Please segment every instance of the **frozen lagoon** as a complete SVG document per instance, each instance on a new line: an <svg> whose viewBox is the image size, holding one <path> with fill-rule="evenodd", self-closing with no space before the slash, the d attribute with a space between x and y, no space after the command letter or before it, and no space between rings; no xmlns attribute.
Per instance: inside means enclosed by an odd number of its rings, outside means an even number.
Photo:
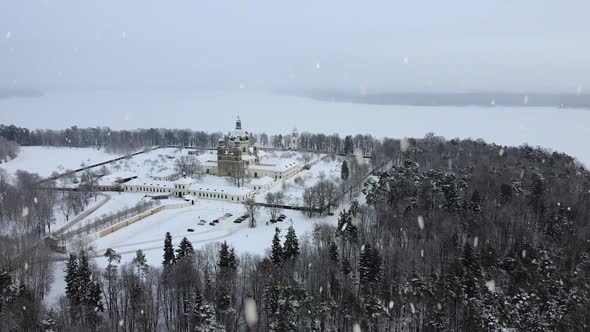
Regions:
<svg viewBox="0 0 590 332"><path fill-rule="evenodd" d="M206 93L186 91L131 91L121 92L103 91L49 92L41 97L0 99L0 122L31 128L44 128L61 129L75 125L82 127L108 126L114 129L157 128L185 128L210 131L224 131L238 113L242 117L245 127L254 132L287 133L295 126L301 131L330 134L334 133L345 134L369 133L378 137L423 137L428 131L450 138L482 138L486 141L504 145L520 145L524 143L541 146L573 155L586 165L590 165L590 149L586 146L590 139L590 110L528 107L428 107L360 104L319 101L301 97L275 95L267 92L253 91L211 92Z"/></svg>

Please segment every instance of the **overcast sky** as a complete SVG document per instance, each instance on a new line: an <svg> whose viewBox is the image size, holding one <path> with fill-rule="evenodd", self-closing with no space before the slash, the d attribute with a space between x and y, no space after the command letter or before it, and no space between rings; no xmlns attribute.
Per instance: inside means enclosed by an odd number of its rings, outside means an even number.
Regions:
<svg viewBox="0 0 590 332"><path fill-rule="evenodd" d="M590 0L539 0L434 0L298 1L116 0L0 0L0 87L14 86L45 89L104 88L244 88L340 88L397 91L441 91L586 92L590 87Z"/></svg>

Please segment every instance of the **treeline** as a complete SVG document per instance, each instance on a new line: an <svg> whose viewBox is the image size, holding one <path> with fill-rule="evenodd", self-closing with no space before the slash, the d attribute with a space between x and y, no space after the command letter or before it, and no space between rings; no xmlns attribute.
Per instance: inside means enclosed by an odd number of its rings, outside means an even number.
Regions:
<svg viewBox="0 0 590 332"><path fill-rule="evenodd" d="M131 262L120 265L120 257L112 250L106 251L107 267L104 271L83 262L84 252L71 256L66 274L67 292L60 305L49 312L36 296L31 298L39 305L39 314L22 323L28 326L48 326L59 331L128 331L145 330L206 331L350 331L359 328L363 331L497 331L503 328L526 331L587 331L590 323L590 173L569 156L532 147L505 147L474 140L447 140L429 134L425 139L384 140L376 145L372 163L390 166L369 179L364 189L366 199L351 202L350 208L340 209L337 226L317 225L311 234L298 238L293 229L277 229L273 238L268 240L271 250L267 256L236 255L229 244L214 244L197 251L186 238L175 248L170 234L165 234L161 265L149 266L140 250ZM0 323L17 325L13 320L22 317L3 313L18 311L11 296L0 313ZM27 285L9 272L3 274L12 280L11 291ZM348 164L350 178L354 166Z"/></svg>
<svg viewBox="0 0 590 332"><path fill-rule="evenodd" d="M0 125L0 136L24 146L88 147L102 148L117 153L126 153L146 147L167 145L196 147L201 148L217 148L219 140L224 135L219 132L211 133L186 129L162 129L112 130L106 127L84 128L73 127L62 130L39 129L31 130L11 125ZM341 137L337 134L329 135L322 134L300 133L298 148L305 150L349 154L356 150L362 151L365 156L371 156L379 141L370 135L361 135ZM290 134L269 135L265 133L251 135L251 143L258 143L261 147L278 148L292 148L289 143L291 138Z"/></svg>
<svg viewBox="0 0 590 332"><path fill-rule="evenodd" d="M17 156L19 149L19 147L17 143L13 141L10 141L0 136L0 164L1 164L15 158Z"/></svg>

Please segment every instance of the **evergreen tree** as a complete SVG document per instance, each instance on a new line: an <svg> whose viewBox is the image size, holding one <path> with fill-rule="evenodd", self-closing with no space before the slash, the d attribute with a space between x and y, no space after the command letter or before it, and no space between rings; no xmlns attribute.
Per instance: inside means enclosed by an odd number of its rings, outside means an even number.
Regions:
<svg viewBox="0 0 590 332"><path fill-rule="evenodd" d="M149 267L147 263L145 255L141 249L140 249L136 251L136 256L133 258L132 263L133 264L138 277L141 279L146 277L149 271Z"/></svg>
<svg viewBox="0 0 590 332"><path fill-rule="evenodd" d="M285 261L294 261L298 259L299 253L299 245L297 237L294 228L290 226L287 233L284 246L284 255Z"/></svg>
<svg viewBox="0 0 590 332"><path fill-rule="evenodd" d="M344 143L344 153L347 154L352 154L354 151L354 147L353 140L351 135L347 135L345 138Z"/></svg>
<svg viewBox="0 0 590 332"><path fill-rule="evenodd" d="M335 242L332 242L330 245L329 252L330 260L336 265L340 264L339 263L339 257L338 248Z"/></svg>
<svg viewBox="0 0 590 332"><path fill-rule="evenodd" d="M275 266L279 266L283 264L284 258L283 249L281 245L280 237L279 236L280 232L279 227L275 228L275 234L273 238L271 250L271 260L272 262Z"/></svg>
<svg viewBox="0 0 590 332"><path fill-rule="evenodd" d="M361 292L364 297L364 307L370 320L376 319L384 312L379 300L379 289L381 288L382 276L382 259L378 250L369 244L365 244L360 256L359 269L360 284Z"/></svg>
<svg viewBox="0 0 590 332"><path fill-rule="evenodd" d="M174 264L176 259L173 246L172 243L172 238L169 232L165 233L164 247L163 251L164 249L163 261L162 263L165 269L169 267Z"/></svg>
<svg viewBox="0 0 590 332"><path fill-rule="evenodd" d="M341 179L343 180L347 180L349 177L350 173L347 161L345 160L344 160L341 165Z"/></svg>
<svg viewBox="0 0 590 332"><path fill-rule="evenodd" d="M78 285L78 259L75 254L71 253L69 256L68 262L66 264L65 276L66 288L65 286L66 295L68 299L72 305L78 305L81 301L81 297L79 292L80 288Z"/></svg>
<svg viewBox="0 0 590 332"><path fill-rule="evenodd" d="M225 241L224 241L221 246L219 253L218 270L217 278L216 297L215 302L217 311L226 316L231 310L232 304L232 286L235 282L236 272L236 264L234 255Z"/></svg>
<svg viewBox="0 0 590 332"><path fill-rule="evenodd" d="M191 243L186 237L181 240L179 247L176 251L177 254L176 259L177 261L188 257L192 257L194 255L195 251Z"/></svg>
<svg viewBox="0 0 590 332"><path fill-rule="evenodd" d="M45 317L41 322L41 331L44 332L54 332L56 331L55 312L52 307Z"/></svg>

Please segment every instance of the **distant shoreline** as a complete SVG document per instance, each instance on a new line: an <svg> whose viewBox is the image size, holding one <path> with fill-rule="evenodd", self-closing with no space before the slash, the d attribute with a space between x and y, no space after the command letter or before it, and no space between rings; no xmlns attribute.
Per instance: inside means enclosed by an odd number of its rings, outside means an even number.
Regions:
<svg viewBox="0 0 590 332"><path fill-rule="evenodd" d="M495 93L480 92L474 93L369 93L364 94L341 90L275 90L274 93L280 95L286 95L310 98L315 100L337 102L380 105L416 106L431 107L449 106L460 107L468 106L491 107L499 106L522 107L552 107L568 109L590 109L590 95L586 94L537 94Z"/></svg>
<svg viewBox="0 0 590 332"><path fill-rule="evenodd" d="M0 88L0 99L15 98L30 98L39 97L43 96L43 92L39 90L27 88Z"/></svg>

